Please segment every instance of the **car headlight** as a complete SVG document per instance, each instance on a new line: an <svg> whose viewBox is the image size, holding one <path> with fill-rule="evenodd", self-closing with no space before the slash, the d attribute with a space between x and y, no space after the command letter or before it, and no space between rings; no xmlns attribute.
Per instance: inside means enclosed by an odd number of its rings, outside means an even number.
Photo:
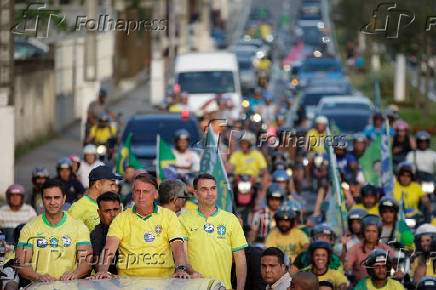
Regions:
<svg viewBox="0 0 436 290"><path fill-rule="evenodd" d="M251 187L251 183L246 181L239 181L238 184L238 191L242 193L246 193L250 191Z"/></svg>
<svg viewBox="0 0 436 290"><path fill-rule="evenodd" d="M319 58L323 55L322 54L319 50L315 50L313 53L314 57Z"/></svg>
<svg viewBox="0 0 436 290"><path fill-rule="evenodd" d="M422 189L425 193L429 194L427 193L433 193L434 191L434 183L432 182L423 182L422 185Z"/></svg>
<svg viewBox="0 0 436 290"><path fill-rule="evenodd" d="M105 155L107 151L107 149L105 145L99 145L97 148L97 154L101 156Z"/></svg>

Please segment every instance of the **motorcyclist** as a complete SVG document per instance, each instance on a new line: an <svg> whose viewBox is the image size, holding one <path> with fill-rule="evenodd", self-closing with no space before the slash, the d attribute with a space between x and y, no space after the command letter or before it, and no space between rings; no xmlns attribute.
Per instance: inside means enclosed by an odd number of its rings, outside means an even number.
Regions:
<svg viewBox="0 0 436 290"><path fill-rule="evenodd" d="M407 154L411 151L415 149L416 145L415 139L411 136L409 134L410 129L408 123L402 120L398 120L400 121L395 122L395 133L393 137L392 148L392 153L394 168L396 168L399 163L405 161Z"/></svg>
<svg viewBox="0 0 436 290"><path fill-rule="evenodd" d="M263 97L262 96L262 91L260 88L256 88L254 92L254 94L253 98L250 98L249 103L250 110L253 112L259 112L262 105L263 106L265 103L265 101Z"/></svg>
<svg viewBox="0 0 436 290"><path fill-rule="evenodd" d="M419 184L413 181L415 178L415 168L413 164L409 162L403 162L398 165L398 172L394 187L394 198L399 202L401 198L402 192L404 192L404 199L405 213L407 217L419 216L422 214L419 209L419 205L420 203L426 208L428 213L433 213L432 205L428 197L424 192Z"/></svg>
<svg viewBox="0 0 436 290"><path fill-rule="evenodd" d="M272 182L276 183L280 185L281 185L285 192L285 201L291 201L291 202L295 201L299 202L303 209L304 211L304 200L301 196L296 193L291 179L287 172L283 169L278 169L272 173Z"/></svg>
<svg viewBox="0 0 436 290"><path fill-rule="evenodd" d="M99 166L105 165L104 163L97 159L97 148L94 144L89 144L83 147L83 157L84 159L79 168L78 172L78 176L80 181L84 187L84 188L88 188L89 186L89 174L91 170Z"/></svg>
<svg viewBox="0 0 436 290"><path fill-rule="evenodd" d="M343 250L343 254L344 258L347 251L355 245L359 243L363 240L362 229L363 224L362 223L363 218L369 214L365 210L358 208L354 208L349 211L347 218L348 232L345 237L342 237Z"/></svg>
<svg viewBox="0 0 436 290"><path fill-rule="evenodd" d="M380 249L374 249L363 262L367 272L369 276L359 281L359 282L354 289L359 290L371 290L375 289L398 290L404 289L404 286L400 282L388 277L393 264L392 260L387 251Z"/></svg>
<svg viewBox="0 0 436 290"><path fill-rule="evenodd" d="M382 112L378 111L376 112L375 112L372 118L373 122L373 124L368 126L364 131L364 133L370 142L371 142L377 139L377 137L386 132L384 125L384 117ZM395 132L394 131L392 127L390 127L390 136L393 136Z"/></svg>
<svg viewBox="0 0 436 290"><path fill-rule="evenodd" d="M363 154L364 154L367 147L367 140L365 135L363 134L354 134L353 137L353 150L351 153L357 161Z"/></svg>
<svg viewBox="0 0 436 290"><path fill-rule="evenodd" d="M429 150L431 136L425 131L421 131L416 134L416 143L417 149L414 151L410 151L407 155L406 160L414 165L417 171L417 179L421 181L433 181L436 170L436 152L432 150Z"/></svg>
<svg viewBox="0 0 436 290"><path fill-rule="evenodd" d="M98 116L98 123L91 128L90 131L89 135L87 139L87 143L98 144L105 144L111 140L116 138L117 136L118 131L116 127L109 124L109 116L107 113L103 113Z"/></svg>
<svg viewBox="0 0 436 290"><path fill-rule="evenodd" d="M268 234L276 225L274 218L274 216L280 206L284 202L285 193L282 187L279 184L273 183L268 186L266 200L267 198L267 207L258 209L254 214L252 220L251 224L251 228L248 240L251 243L258 243L263 244Z"/></svg>
<svg viewBox="0 0 436 290"><path fill-rule="evenodd" d="M347 182L352 183L356 180L357 173L359 169L359 166L357 161L352 154L348 153L346 148L346 144L344 141L343 143L339 142L335 145L335 150L337 167L339 171Z"/></svg>
<svg viewBox="0 0 436 290"><path fill-rule="evenodd" d="M429 224L421 224L417 229L415 233L415 245L416 249L414 254L411 258L411 267L410 272L415 281L419 281L424 274L418 268L418 266L424 265L431 260L431 244L433 240L436 240L436 226Z"/></svg>
<svg viewBox="0 0 436 290"><path fill-rule="evenodd" d="M271 126L275 120L276 119L276 115L277 107L273 102L273 95L269 92L265 92L263 96L265 101L265 104L261 106L260 111L260 113L264 121L269 126Z"/></svg>
<svg viewBox="0 0 436 290"><path fill-rule="evenodd" d="M313 227L311 231L311 235L312 241L322 240L330 244L331 247L334 247L336 239L336 235L334 231L330 226L323 224L318 224ZM295 260L291 267L291 273L301 270L305 268L310 265L310 257L308 251L304 251L298 255ZM342 263L339 257L334 253L332 253L328 266L331 269L339 270L338 269L342 270Z"/></svg>
<svg viewBox="0 0 436 290"><path fill-rule="evenodd" d="M379 197L379 193L378 188L373 185L367 184L362 187L360 191L361 203L359 203L353 206L353 208L358 208L363 209L369 213L370 214L379 215L378 201Z"/></svg>
<svg viewBox="0 0 436 290"><path fill-rule="evenodd" d="M176 102L169 107L169 112L180 112L184 110L188 110L190 109L188 105L188 93L186 92L182 92L179 97L179 98L174 101Z"/></svg>
<svg viewBox="0 0 436 290"><path fill-rule="evenodd" d="M57 173L57 178L63 186L66 194L66 200L64 206L64 210L68 210L72 203L77 200L83 195L85 190L81 182L76 179L72 178L72 164L68 157L64 157L59 160L56 167Z"/></svg>
<svg viewBox="0 0 436 290"><path fill-rule="evenodd" d="M10 185L6 191L7 204L1 207L0 208L0 227L5 235L6 242L10 244L14 244L14 229L20 224L27 223L38 215L32 207L25 203L25 192L23 186L18 184L14 184Z"/></svg>
<svg viewBox="0 0 436 290"><path fill-rule="evenodd" d="M34 208L38 215L43 213L44 209L42 201L42 193L41 189L43 184L46 182L49 177L49 172L47 168L45 167L38 167L33 169L32 174L32 194L30 202L31 206Z"/></svg>
<svg viewBox="0 0 436 290"><path fill-rule="evenodd" d="M381 219L383 225L381 235L381 241L387 244L395 240L395 229L398 216L399 206L397 202L393 197L389 196L383 196L380 200L378 207Z"/></svg>
<svg viewBox="0 0 436 290"><path fill-rule="evenodd" d="M181 175L186 174L194 174L198 172L200 168L200 158L197 153L188 149L190 140L190 136L189 132L185 129L180 129L175 132L174 137L174 141L175 147L172 151L176 158L176 172Z"/></svg>
<svg viewBox="0 0 436 290"><path fill-rule="evenodd" d="M324 116L318 116L315 120L315 128L312 129L307 132L306 139L307 144L308 152L312 154L319 152L325 153L324 143L326 136L326 128L328 124L328 119Z"/></svg>

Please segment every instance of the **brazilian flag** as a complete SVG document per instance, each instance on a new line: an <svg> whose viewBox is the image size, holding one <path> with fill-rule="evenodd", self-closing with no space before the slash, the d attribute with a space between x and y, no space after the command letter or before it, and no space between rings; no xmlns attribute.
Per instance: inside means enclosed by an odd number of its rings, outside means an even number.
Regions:
<svg viewBox="0 0 436 290"><path fill-rule="evenodd" d="M141 163L136 159L136 157L131 150L131 140L133 135L134 134L130 133L127 138L119 155L116 164L116 172L124 176L125 170L128 167L133 167L136 169L142 169L143 167Z"/></svg>
<svg viewBox="0 0 436 290"><path fill-rule="evenodd" d="M169 145L157 134L157 161L158 159L157 166L157 171L158 177L162 180L169 179L173 179L177 178L176 167L176 159Z"/></svg>
<svg viewBox="0 0 436 290"><path fill-rule="evenodd" d="M405 219L404 206L404 192L402 192L401 197L401 199L399 205L399 209L398 218L396 226L396 232L395 234L396 240L400 242L404 247L408 248L412 247L412 246L414 242L414 236L412 232L406 223Z"/></svg>

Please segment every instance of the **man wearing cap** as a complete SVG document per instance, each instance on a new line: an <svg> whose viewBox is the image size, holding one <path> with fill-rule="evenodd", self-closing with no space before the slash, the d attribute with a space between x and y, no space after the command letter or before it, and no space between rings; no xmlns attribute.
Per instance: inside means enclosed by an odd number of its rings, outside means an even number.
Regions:
<svg viewBox="0 0 436 290"><path fill-rule="evenodd" d="M24 187L18 184L14 184L9 186L6 192L6 195L8 204L1 207L0 210L0 227L5 234L6 242L13 244L14 240L13 232L15 227L16 227L20 224L26 223L36 217L37 215L34 209L30 206L24 203L25 197Z"/></svg>
<svg viewBox="0 0 436 290"><path fill-rule="evenodd" d="M188 197L186 193L186 188L185 184L181 181L176 179L170 179L164 181L160 183L158 191L159 197L158 196L159 203L161 207L169 209L177 214L180 214L181 210L185 205L186 200Z"/></svg>
<svg viewBox="0 0 436 290"><path fill-rule="evenodd" d="M74 202L68 212L72 217L81 220L87 226L90 231L94 230L95 226L100 223L100 219L97 211L98 207L97 202L97 198L102 194L108 191L115 191L116 184L115 181L121 179L120 177L114 174L109 166L100 166L95 168L90 172L89 177L89 187L88 193L89 194L85 195L76 202Z"/></svg>

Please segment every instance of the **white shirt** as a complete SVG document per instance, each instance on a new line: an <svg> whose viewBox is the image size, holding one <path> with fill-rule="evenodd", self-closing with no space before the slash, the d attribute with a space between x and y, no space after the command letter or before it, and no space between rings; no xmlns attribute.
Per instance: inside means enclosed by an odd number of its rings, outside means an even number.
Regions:
<svg viewBox="0 0 436 290"><path fill-rule="evenodd" d="M197 153L193 152L195 151L186 150L185 153L181 153L176 150L172 150L176 158L176 166L186 167L190 167L192 169L187 169L177 168L177 173L180 174L192 173L196 173L199 171L200 167L200 158Z"/></svg>
<svg viewBox="0 0 436 290"><path fill-rule="evenodd" d="M104 163L98 160L97 160L92 164L91 165L87 163L88 162L82 160L79 169L77 173L80 180L85 189L89 187L89 174L91 171L93 169L99 166L105 165Z"/></svg>
<svg viewBox="0 0 436 290"><path fill-rule="evenodd" d="M417 170L431 174L434 174L436 171L436 152L431 150L422 151L420 150L416 150L416 162L415 159L415 151L410 151L407 156L406 159L409 163L410 162L415 165Z"/></svg>
<svg viewBox="0 0 436 290"><path fill-rule="evenodd" d="M23 223L27 223L36 217L37 215L34 209L30 206L24 203L21 208L17 211L12 211L9 205L5 205L0 208L0 228L14 228Z"/></svg>
<svg viewBox="0 0 436 290"><path fill-rule="evenodd" d="M288 271L283 276L272 285L267 285L266 290L287 290L290 286L291 281L292 279Z"/></svg>

